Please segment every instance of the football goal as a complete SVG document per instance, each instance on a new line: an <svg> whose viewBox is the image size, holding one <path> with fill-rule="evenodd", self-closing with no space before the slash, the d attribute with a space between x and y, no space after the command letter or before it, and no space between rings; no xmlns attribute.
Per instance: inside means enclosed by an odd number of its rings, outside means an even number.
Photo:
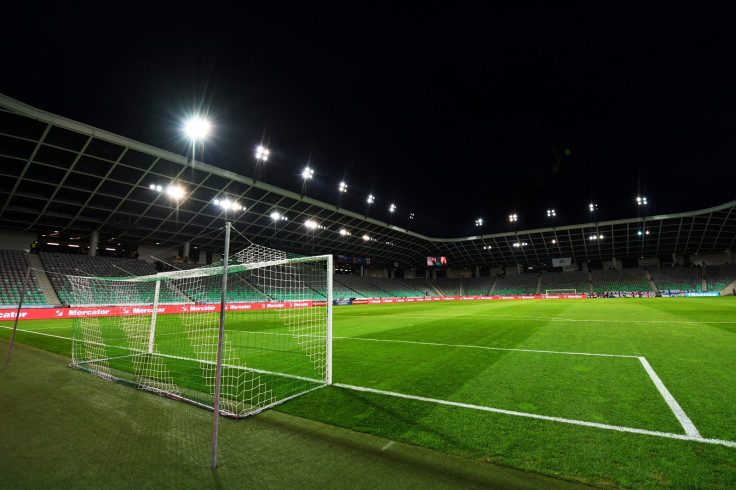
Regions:
<svg viewBox="0 0 736 490"><path fill-rule="evenodd" d="M549 289L545 290L545 296L554 295L573 295L577 294L577 290L575 289Z"/></svg>
<svg viewBox="0 0 736 490"><path fill-rule="evenodd" d="M106 378L200 406L236 418L251 415L331 383L332 256L287 258L285 253L253 245L214 266L134 277L68 277L73 293L73 307L93 307L78 310L73 323L72 366ZM221 342L219 388L217 393L218 343Z"/></svg>

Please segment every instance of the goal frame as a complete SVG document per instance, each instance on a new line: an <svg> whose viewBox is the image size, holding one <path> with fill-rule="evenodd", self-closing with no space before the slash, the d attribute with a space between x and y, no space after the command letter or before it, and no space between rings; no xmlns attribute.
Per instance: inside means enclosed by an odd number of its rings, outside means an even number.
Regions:
<svg viewBox="0 0 736 490"><path fill-rule="evenodd" d="M545 296L556 295L576 295L578 294L577 289L573 288L560 288L558 289L546 289L545 292Z"/></svg>
<svg viewBox="0 0 736 490"><path fill-rule="evenodd" d="M304 394L332 384L333 255L325 255L287 258L285 253L267 250L256 256L267 260L247 262L254 259L247 253L230 255L226 245L223 264L195 269L163 272L149 276L123 278L70 276L80 305L97 301L98 295L106 300L100 303L132 310L142 306L151 311L145 316L132 313L105 319L88 317L76 319L72 344L72 362L70 366L107 379L213 411L213 441L211 467L215 469L218 420L220 415L241 418L256 414ZM219 323L211 315L204 319L194 306L210 304L191 296L178 302L180 309L164 322L159 306L172 305L162 291L175 289L183 282L202 291L212 291L213 279L221 275ZM239 305L241 301L228 298L228 280L231 274L235 283L258 280L281 291L279 295L259 289L267 299L251 301L247 308L229 309L229 304ZM268 337L286 339L277 352L302 358L285 366L279 358L274 365L267 359L274 354L259 340ZM185 349L180 353L158 344L173 334L182 336ZM178 370L179 362L184 367L194 365L203 371L195 386L187 383L187 371ZM228 357L223 359L223 341L227 327L226 311L232 311L235 328L228 335ZM221 384L226 376L223 370L228 371L227 397L221 401ZM253 390L249 378L268 391ZM147 297L143 305L136 294ZM278 333L267 333L268 328L276 328ZM106 290L114 290L115 294L104 295ZM240 355L240 350L257 353ZM263 331L259 325L271 325ZM133 369L120 367L126 363Z"/></svg>

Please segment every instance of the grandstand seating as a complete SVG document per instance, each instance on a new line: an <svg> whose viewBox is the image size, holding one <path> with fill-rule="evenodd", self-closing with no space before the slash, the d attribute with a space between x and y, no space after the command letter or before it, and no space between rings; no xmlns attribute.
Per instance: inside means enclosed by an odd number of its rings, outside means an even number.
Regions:
<svg viewBox="0 0 736 490"><path fill-rule="evenodd" d="M702 288L702 270L698 267L672 267L656 269L650 272L652 280L660 291L669 290L694 291L700 291Z"/></svg>
<svg viewBox="0 0 736 490"><path fill-rule="evenodd" d="M0 305L15 305L19 304L23 290L23 284L27 270L30 266L27 256L22 251L10 250L0 250L0 276L3 280L0 284ZM47 300L43 294L39 285L34 271L32 271L26 287L23 303L29 305L48 304Z"/></svg>
<svg viewBox="0 0 736 490"><path fill-rule="evenodd" d="M466 278L462 279L462 291L464 296L475 296L488 295L493 285L493 280L489 277L477 277L473 278Z"/></svg>
<svg viewBox="0 0 736 490"><path fill-rule="evenodd" d="M524 295L540 293L550 289L573 289L580 293L643 292L652 290L650 279L661 290L701 291L704 278L709 291L721 291L736 281L736 264L718 266L661 268L649 272L642 268L596 270L589 273L580 271L533 274L510 274L504 277L448 278L429 279L421 278L401 279L337 274L333 275L333 298L379 298L433 296ZM63 304L70 305L74 300L67 275L111 277L156 274L154 267L145 261L107 257L95 257L41 252L39 257L55 290ZM297 288L258 288L244 276L230 283L226 301L243 302L278 301L304 299L305 292L314 299L326 299L326 292L323 285L302 280ZM0 271L2 275L0 286L0 305L18 305L23 278L29 266L28 256L20 251L0 250ZM172 289L162 291L159 301L163 304L184 302L211 303L220 301L218 277L202 278L203 288L176 281ZM119 303L144 304L152 302L154 285L150 283L139 287L137 291L126 296L106 290L104 285L99 285L95 296L101 298L97 304ZM33 273L29 282L29 291L24 300L28 304L48 304L39 287L37 277Z"/></svg>
<svg viewBox="0 0 736 490"><path fill-rule="evenodd" d="M39 256L53 287L63 304L68 305L75 303L68 275L103 277L118 277L151 275L156 273L154 267L142 260L108 257L94 257L56 253L41 252ZM99 285L95 295L99 299L95 304L125 303L136 304L149 304L153 299L155 287L153 283L141 286L133 297L117 298L113 291ZM162 291L159 302L163 303L182 302L174 292Z"/></svg>
<svg viewBox="0 0 736 490"><path fill-rule="evenodd" d="M490 294L497 295L525 295L536 294L539 281L539 276L536 274L508 274L504 277L497 277Z"/></svg>
<svg viewBox="0 0 736 490"><path fill-rule="evenodd" d="M608 292L647 292L652 290L645 268L632 268L630 269L617 269L597 270L591 271L590 275L593 287L593 292L601 293Z"/></svg>
<svg viewBox="0 0 736 490"><path fill-rule="evenodd" d="M546 272L542 274L542 280L541 293L551 289L574 289L578 293L582 294L586 293L590 293L590 281L588 272L578 271L572 271L568 272Z"/></svg>
<svg viewBox="0 0 736 490"><path fill-rule="evenodd" d="M409 288L411 291L415 291L414 296L419 297L432 297L441 296L441 293L436 290L434 285L426 278L406 278L402 280Z"/></svg>
<svg viewBox="0 0 736 490"><path fill-rule="evenodd" d="M724 264L726 265L714 266L706 266L706 275L708 291L721 291L736 281L736 264Z"/></svg>
<svg viewBox="0 0 736 490"><path fill-rule="evenodd" d="M460 296L462 293L462 284L460 279L442 278L435 279L430 279L430 283L434 285L436 288L442 292L444 296Z"/></svg>

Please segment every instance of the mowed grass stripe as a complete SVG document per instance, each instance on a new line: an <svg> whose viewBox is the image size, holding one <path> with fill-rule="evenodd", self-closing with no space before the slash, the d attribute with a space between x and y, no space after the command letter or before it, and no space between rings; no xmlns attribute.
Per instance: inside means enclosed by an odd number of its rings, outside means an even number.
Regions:
<svg viewBox="0 0 736 490"><path fill-rule="evenodd" d="M525 351L476 349L432 344L408 344L402 341L394 343L388 342L352 343L351 349L341 345L336 351L335 382L422 397L513 411L667 432L681 432L682 427L636 358L565 355Z"/></svg>

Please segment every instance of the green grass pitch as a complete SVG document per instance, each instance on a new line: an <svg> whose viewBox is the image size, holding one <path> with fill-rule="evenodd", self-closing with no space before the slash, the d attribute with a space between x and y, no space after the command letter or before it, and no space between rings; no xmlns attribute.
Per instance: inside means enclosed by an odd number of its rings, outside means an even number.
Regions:
<svg viewBox="0 0 736 490"><path fill-rule="evenodd" d="M585 300L475 301L334 307L334 386L313 392L281 405L277 410L316 421L465 457L593 485L635 487L668 485L680 487L736 487L736 300L730 297ZM67 355L70 351L71 323L56 321L20 321L18 332L16 341ZM9 329L0 327L0 337L9 338Z"/></svg>

